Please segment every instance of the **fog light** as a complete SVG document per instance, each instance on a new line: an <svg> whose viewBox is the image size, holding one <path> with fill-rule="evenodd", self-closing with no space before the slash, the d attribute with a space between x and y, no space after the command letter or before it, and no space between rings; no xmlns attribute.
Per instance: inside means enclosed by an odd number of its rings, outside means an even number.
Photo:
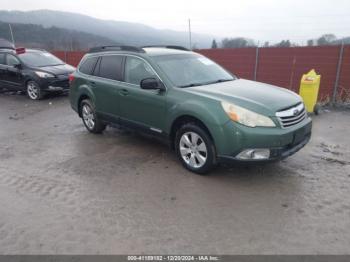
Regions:
<svg viewBox="0 0 350 262"><path fill-rule="evenodd" d="M260 160L269 159L270 155L270 150L268 149L248 149L243 151L236 156L237 159L244 160Z"/></svg>

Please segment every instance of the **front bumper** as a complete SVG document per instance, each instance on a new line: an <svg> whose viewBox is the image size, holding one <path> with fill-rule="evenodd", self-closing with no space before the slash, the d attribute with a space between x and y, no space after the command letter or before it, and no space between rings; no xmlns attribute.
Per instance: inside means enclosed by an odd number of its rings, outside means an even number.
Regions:
<svg viewBox="0 0 350 262"><path fill-rule="evenodd" d="M249 128L233 123L229 123L226 130L229 130L230 137L226 140L226 144L231 144L229 150L226 145L226 153L218 153L218 162L266 162L279 160L290 156L294 154L304 147L309 141L311 137L312 122L309 117L302 122L292 128L283 129L281 128ZM266 159L244 159L244 160L237 158L237 154L247 149L270 149L270 156Z"/></svg>
<svg viewBox="0 0 350 262"><path fill-rule="evenodd" d="M51 79L42 79L40 82L40 86L42 90L47 92L64 91L68 91L69 89L69 83L68 76L60 77L59 75L58 77Z"/></svg>
<svg viewBox="0 0 350 262"><path fill-rule="evenodd" d="M305 137L304 140L297 144L292 146L288 146L279 148L270 148L270 158L266 159L258 160L242 160L237 158L233 156L225 155L219 155L218 157L218 161L222 163L235 162L247 162L245 163L254 162L271 162L284 159L294 154L304 147L309 141L311 137L311 133Z"/></svg>

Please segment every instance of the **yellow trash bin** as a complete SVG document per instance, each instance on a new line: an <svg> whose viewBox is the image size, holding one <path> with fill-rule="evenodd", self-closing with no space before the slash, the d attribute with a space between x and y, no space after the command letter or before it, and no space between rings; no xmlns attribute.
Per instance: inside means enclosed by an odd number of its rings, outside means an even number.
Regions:
<svg viewBox="0 0 350 262"><path fill-rule="evenodd" d="M302 97L308 113L315 112L317 115L319 108L317 104L317 101L319 90L321 76L316 73L314 69L311 70L311 71L306 74L304 74L301 80L301 83L299 93L301 97Z"/></svg>

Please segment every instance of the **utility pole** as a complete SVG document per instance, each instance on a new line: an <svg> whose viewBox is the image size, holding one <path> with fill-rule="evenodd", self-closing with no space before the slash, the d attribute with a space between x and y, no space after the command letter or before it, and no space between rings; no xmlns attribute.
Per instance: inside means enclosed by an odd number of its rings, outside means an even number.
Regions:
<svg viewBox="0 0 350 262"><path fill-rule="evenodd" d="M336 74L336 78L333 91L332 102L333 106L337 101L337 97L339 85L339 82L341 70L343 60L344 46L344 40L342 40L342 43L340 47L340 51L338 61Z"/></svg>
<svg viewBox="0 0 350 262"><path fill-rule="evenodd" d="M188 19L189 34L189 49L192 50L192 43L191 28L191 21L192 20Z"/></svg>
<svg viewBox="0 0 350 262"><path fill-rule="evenodd" d="M257 72L258 68L259 56L259 40L256 47L256 54L255 61L254 76L254 81L257 81Z"/></svg>
<svg viewBox="0 0 350 262"><path fill-rule="evenodd" d="M11 24L9 24L9 28L12 40L13 45L15 45L15 42L12 29Z"/></svg>

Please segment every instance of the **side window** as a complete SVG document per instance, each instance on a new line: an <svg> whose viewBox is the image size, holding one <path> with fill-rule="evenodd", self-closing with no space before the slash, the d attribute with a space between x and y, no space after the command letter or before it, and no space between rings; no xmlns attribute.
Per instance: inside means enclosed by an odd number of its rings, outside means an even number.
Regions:
<svg viewBox="0 0 350 262"><path fill-rule="evenodd" d="M131 57L127 57L126 61L125 70L125 82L137 85L140 85L141 80L145 79L146 78L155 77L155 74L151 67L144 61L138 58L129 56Z"/></svg>
<svg viewBox="0 0 350 262"><path fill-rule="evenodd" d="M20 62L15 56L8 54L6 56L6 64L9 66L13 66L19 64L20 64Z"/></svg>
<svg viewBox="0 0 350 262"><path fill-rule="evenodd" d="M118 55L111 55L109 56L102 56L101 59L99 66L99 71L98 76L109 79L115 80L122 81L122 72L123 58L125 57Z"/></svg>
<svg viewBox="0 0 350 262"><path fill-rule="evenodd" d="M99 58L97 57L90 57L92 58L87 58L82 64L79 68L79 71L85 74L91 75L94 68L97 60Z"/></svg>
<svg viewBox="0 0 350 262"><path fill-rule="evenodd" d="M5 54L4 53L0 53L0 64L5 65L6 64L5 61Z"/></svg>
<svg viewBox="0 0 350 262"><path fill-rule="evenodd" d="M92 73L92 75L97 76L99 75L100 64L101 62L101 57L99 57L94 69Z"/></svg>

